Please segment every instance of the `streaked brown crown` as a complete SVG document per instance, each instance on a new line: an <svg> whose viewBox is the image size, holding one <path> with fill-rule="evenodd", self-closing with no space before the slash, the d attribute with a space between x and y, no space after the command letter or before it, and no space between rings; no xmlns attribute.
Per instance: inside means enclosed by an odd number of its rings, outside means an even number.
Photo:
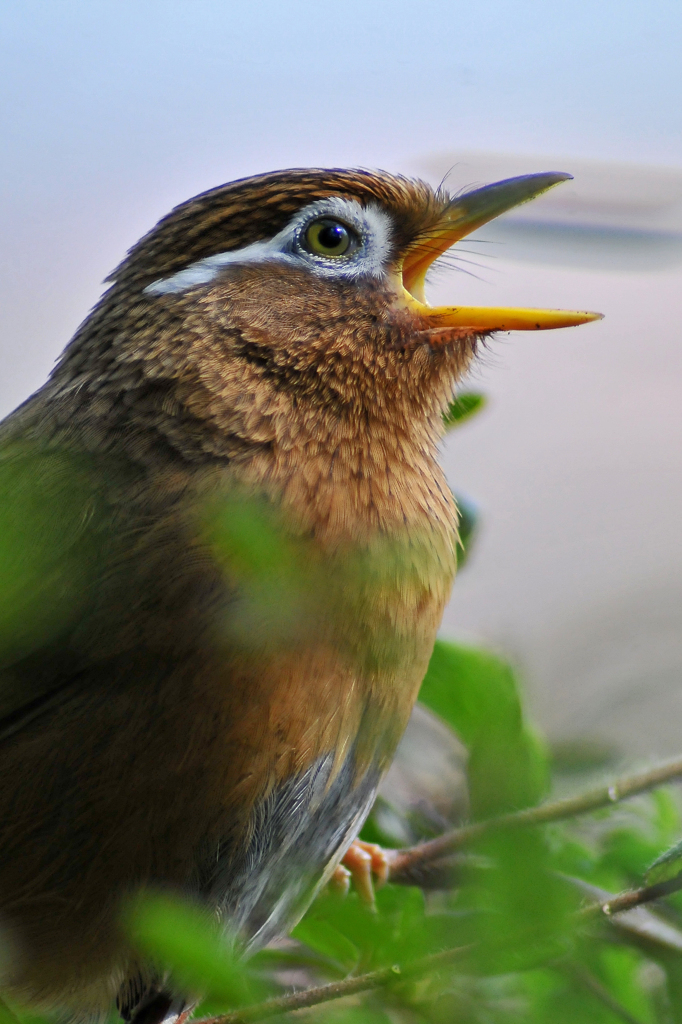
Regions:
<svg viewBox="0 0 682 1024"><path fill-rule="evenodd" d="M395 228L394 242L398 251L407 246L437 222L449 200L447 193L435 191L425 183L382 172L330 169L289 169L242 179L213 188L177 206L133 247L126 258L108 278L126 286L136 284L145 285L215 253L230 251L273 236L285 226L297 211L315 201L332 196L354 198L362 202L375 202L390 212Z"/></svg>

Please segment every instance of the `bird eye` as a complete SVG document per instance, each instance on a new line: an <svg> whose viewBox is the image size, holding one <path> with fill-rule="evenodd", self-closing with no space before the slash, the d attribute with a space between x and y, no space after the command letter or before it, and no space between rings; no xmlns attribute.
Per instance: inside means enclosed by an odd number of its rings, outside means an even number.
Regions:
<svg viewBox="0 0 682 1024"><path fill-rule="evenodd" d="M314 255L336 258L349 255L359 247L360 240L355 232L342 222L331 218L320 218L310 223L306 229L302 240L305 248Z"/></svg>

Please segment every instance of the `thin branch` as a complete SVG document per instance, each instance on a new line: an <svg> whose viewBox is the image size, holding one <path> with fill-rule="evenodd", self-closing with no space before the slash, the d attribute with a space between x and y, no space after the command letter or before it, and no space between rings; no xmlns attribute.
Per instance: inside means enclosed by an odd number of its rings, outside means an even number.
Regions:
<svg viewBox="0 0 682 1024"><path fill-rule="evenodd" d="M490 832L508 828L527 827L565 819L595 811L659 786L682 776L682 757L646 771L623 777L610 784L579 795L520 810L452 830L437 838L414 847L392 853L390 857L389 880L395 884L429 885L429 875L434 868L438 877L443 872L447 858L461 848L477 840Z"/></svg>
<svg viewBox="0 0 682 1024"><path fill-rule="evenodd" d="M292 1011L306 1008L343 997L374 989L446 966L460 958L472 949L471 945L450 949L415 960L403 966L395 965L339 981L268 1000L259 1004L255 1004L227 1014L204 1019L194 1024L249 1024Z"/></svg>
<svg viewBox="0 0 682 1024"><path fill-rule="evenodd" d="M442 874L453 860L451 855L461 847L494 830L542 824L591 812L644 792L682 776L682 757L644 772L622 778L611 784L574 797L555 801L456 829L432 841L413 848L393 853L390 864L390 882L419 885L419 878L431 870ZM196 1024L248 1024L377 988L448 965L460 959L474 947L469 945L451 949L419 959L402 966L396 965L265 1001L227 1014L209 1018ZM585 918L601 914L611 917L682 889L682 873L672 879L619 894L604 903L598 902L587 908L579 915ZM624 1020L635 1024L635 1019L619 1004L607 1002L613 998L597 979L589 977L589 988Z"/></svg>
<svg viewBox="0 0 682 1024"><path fill-rule="evenodd" d="M204 1019L195 1024L249 1024L293 1011L307 1008L344 997L379 988L444 967L464 958L475 946L468 944L418 959L401 966L395 965L338 981L278 997L222 1015ZM578 915L583 919L602 914L609 918L682 889L682 873L673 879L620 894L603 903L594 903ZM608 1006L630 1024L640 1024L610 994L597 979L585 976L580 979Z"/></svg>
<svg viewBox="0 0 682 1024"><path fill-rule="evenodd" d="M657 900L682 889L682 872L671 879L621 893L605 903L601 905L601 910L607 917L630 910L647 903Z"/></svg>

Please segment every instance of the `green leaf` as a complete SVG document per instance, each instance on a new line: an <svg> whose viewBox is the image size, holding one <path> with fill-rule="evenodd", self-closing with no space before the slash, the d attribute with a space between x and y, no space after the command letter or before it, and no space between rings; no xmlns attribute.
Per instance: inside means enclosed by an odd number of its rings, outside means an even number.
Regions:
<svg viewBox="0 0 682 1024"><path fill-rule="evenodd" d="M479 412L485 407L487 400L485 396L479 393L471 392L464 392L459 395L451 402L447 411L443 416L443 420L446 430L450 430L467 420Z"/></svg>
<svg viewBox="0 0 682 1024"><path fill-rule="evenodd" d="M393 1024L395 1018L376 1005L368 1006L349 1007L341 1003L339 1004L332 1002L316 1008L306 1014L306 1019L325 1024Z"/></svg>
<svg viewBox="0 0 682 1024"><path fill-rule="evenodd" d="M643 965L643 959L640 952L631 948L611 946L604 944L599 949L590 966L607 990L621 1006L638 1020L649 1022L653 1020L651 1001L649 996L641 982L641 969Z"/></svg>
<svg viewBox="0 0 682 1024"><path fill-rule="evenodd" d="M311 949L332 961L350 970L356 966L360 958L360 951L358 947L327 919L309 914L297 925L292 934L294 938L306 945Z"/></svg>
<svg viewBox="0 0 682 1024"><path fill-rule="evenodd" d="M682 840L681 840L656 859L646 872L645 877L645 881L647 885L655 884L673 879L682 873Z"/></svg>
<svg viewBox="0 0 682 1024"><path fill-rule="evenodd" d="M3 999L0 999L0 1024L25 1024L26 1018L23 1013L7 1004ZM36 1024L45 1019L34 1017Z"/></svg>
<svg viewBox="0 0 682 1024"><path fill-rule="evenodd" d="M460 892L458 904L478 913L472 917L473 936L476 942L472 956L480 971L487 974L498 974L541 966L557 956L565 954L572 941L575 925L572 915L579 903L580 895L568 890L565 884L551 869L551 857L542 830L510 830L491 834L476 843L475 850L489 858L490 866L484 873L472 874L470 884Z"/></svg>
<svg viewBox="0 0 682 1024"><path fill-rule="evenodd" d="M660 851L660 844L655 843L650 836L645 833L640 822L634 821L635 827L629 828L618 827L611 830L604 836L601 867L608 867L622 873L622 886L638 885L643 874L647 871L647 867Z"/></svg>
<svg viewBox="0 0 682 1024"><path fill-rule="evenodd" d="M452 726L469 749L469 781L472 812L476 818L535 804L546 794L548 782L548 755L545 746L524 720L516 677L507 663L487 652L437 640L420 693L420 700Z"/></svg>
<svg viewBox="0 0 682 1024"><path fill-rule="evenodd" d="M679 791L677 786L668 786L656 790L650 794L650 799L653 803L654 809L654 818L653 822L656 832L658 842L662 845L672 844L682 829L682 817L680 812Z"/></svg>
<svg viewBox="0 0 682 1024"><path fill-rule="evenodd" d="M388 885L376 892L376 913L369 910L353 892L344 899L330 893L318 899L292 933L293 937L338 962L344 960L349 969L361 963L363 970L404 962L461 942L461 918L451 914L427 913L424 894L418 888Z"/></svg>
<svg viewBox="0 0 682 1024"><path fill-rule="evenodd" d="M144 955L149 956L164 968L171 970L178 986L189 993L200 994L212 1001L217 1001L229 1006L242 1005L256 998L252 984L234 946L221 932L216 921L205 909L186 900L163 895L147 893L129 905L124 916L124 926L134 947Z"/></svg>
<svg viewBox="0 0 682 1024"><path fill-rule="evenodd" d="M454 493L459 515L458 531L457 562L458 569L463 568L469 556L476 533L479 519L478 510L475 504L460 494Z"/></svg>
<svg viewBox="0 0 682 1024"><path fill-rule="evenodd" d="M507 729L513 731L520 726L521 714L514 676L508 664L488 652L440 640L435 645L419 695L420 701L440 716L454 728L464 743L470 747L477 741L481 733L491 722L500 721L505 723Z"/></svg>
<svg viewBox="0 0 682 1024"><path fill-rule="evenodd" d="M52 456L20 453L0 461L0 492L4 496L0 506L0 669L50 642L82 614L90 596L88 590L100 567L99 552L107 546L106 529L102 530L102 503L96 477L91 473L88 461L56 452ZM24 692L18 700L27 700L35 694ZM8 685L8 680L3 680L3 691ZM96 537L101 529L104 537Z"/></svg>

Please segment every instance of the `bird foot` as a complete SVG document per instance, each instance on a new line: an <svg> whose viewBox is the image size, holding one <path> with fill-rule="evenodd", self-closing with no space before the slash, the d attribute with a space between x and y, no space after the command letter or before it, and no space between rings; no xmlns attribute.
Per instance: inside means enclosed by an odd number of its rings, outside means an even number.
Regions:
<svg viewBox="0 0 682 1024"><path fill-rule="evenodd" d="M349 891L351 879L362 902L371 907L375 905L374 889L383 886L388 879L390 867L390 851L385 850L377 844L354 840L331 877L330 884L332 888L344 895Z"/></svg>

